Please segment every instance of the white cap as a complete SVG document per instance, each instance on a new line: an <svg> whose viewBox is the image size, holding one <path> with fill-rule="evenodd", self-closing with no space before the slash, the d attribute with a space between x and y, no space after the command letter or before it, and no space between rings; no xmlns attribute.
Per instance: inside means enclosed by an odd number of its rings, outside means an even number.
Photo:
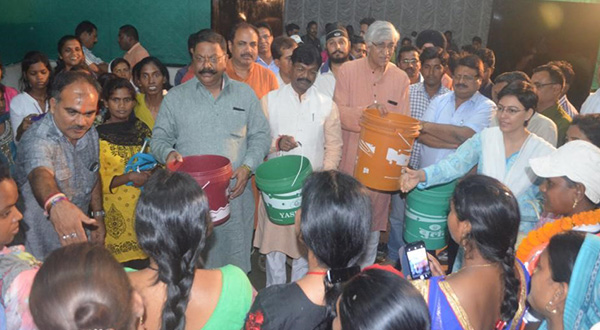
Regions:
<svg viewBox="0 0 600 330"><path fill-rule="evenodd" d="M600 149L591 143L583 140L576 140L565 144L547 156L530 159L531 168L536 175L543 178L567 176L571 181L585 185L585 195L595 204L600 203Z"/></svg>
<svg viewBox="0 0 600 330"><path fill-rule="evenodd" d="M303 42L301 38L298 34L296 34L289 37L291 38L298 44L304 43Z"/></svg>

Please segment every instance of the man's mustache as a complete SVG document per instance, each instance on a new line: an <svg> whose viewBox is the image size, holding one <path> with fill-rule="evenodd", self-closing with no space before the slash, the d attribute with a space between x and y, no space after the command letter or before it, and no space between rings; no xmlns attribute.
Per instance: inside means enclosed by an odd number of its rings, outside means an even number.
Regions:
<svg viewBox="0 0 600 330"><path fill-rule="evenodd" d="M201 74L216 74L217 72L216 70L208 68L205 68L198 72Z"/></svg>
<svg viewBox="0 0 600 330"><path fill-rule="evenodd" d="M309 80L305 78L299 78L295 81L300 82L305 82L309 84L313 83Z"/></svg>

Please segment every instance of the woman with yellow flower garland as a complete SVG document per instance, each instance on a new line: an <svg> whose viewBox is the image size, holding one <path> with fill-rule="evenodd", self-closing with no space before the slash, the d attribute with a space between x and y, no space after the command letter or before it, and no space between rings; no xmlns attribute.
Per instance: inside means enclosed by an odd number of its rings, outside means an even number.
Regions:
<svg viewBox="0 0 600 330"><path fill-rule="evenodd" d="M532 159L530 161L531 168L536 175L545 179L540 188L544 198L544 210L563 217L530 232L518 247L517 256L531 270L552 236L572 229L587 232L596 233L600 231L600 210L597 206L600 202L600 149L591 143L583 140L578 140L567 143L548 156Z"/></svg>

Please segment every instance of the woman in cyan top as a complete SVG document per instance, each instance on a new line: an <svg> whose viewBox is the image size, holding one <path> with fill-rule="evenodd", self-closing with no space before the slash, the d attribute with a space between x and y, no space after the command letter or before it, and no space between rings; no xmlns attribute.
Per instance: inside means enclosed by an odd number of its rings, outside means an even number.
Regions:
<svg viewBox="0 0 600 330"><path fill-rule="evenodd" d="M521 217L519 231L523 236L534 228L541 212L541 197L538 186L541 182L529 167L529 159L546 155L555 150L553 146L541 138L531 133L526 129L528 121L532 117L536 107L538 98L534 86L526 82L520 81L515 81L502 89L498 96L499 100L497 114L499 126L485 129L464 142L456 151L436 164L417 171L406 169L406 173L402 175L402 191L407 192L415 187L424 188L449 182L464 175L477 165L477 172L495 178L509 187L518 200Z"/></svg>
<svg viewBox="0 0 600 330"><path fill-rule="evenodd" d="M245 273L238 267L229 265L216 269L203 269L202 253L211 224L207 197L194 179L185 173L159 170L146 182L136 208L136 231L141 248L150 257L150 266L140 271L129 273L134 288L142 295L146 309L146 317L145 325L147 330L185 330L212 329L225 330L242 328L252 300L252 287Z"/></svg>

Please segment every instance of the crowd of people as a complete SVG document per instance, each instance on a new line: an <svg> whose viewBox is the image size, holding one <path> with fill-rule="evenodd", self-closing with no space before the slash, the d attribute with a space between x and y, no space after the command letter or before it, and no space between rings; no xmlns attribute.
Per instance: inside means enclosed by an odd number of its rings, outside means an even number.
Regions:
<svg viewBox="0 0 600 330"><path fill-rule="evenodd" d="M126 24L119 29L118 42L125 55L107 62L92 53L99 30L87 20L58 40L56 67L44 53L32 50L22 58L20 86L0 86L0 329L452 329L589 329L600 321L600 105L594 92L579 110L566 97L576 75L570 63L560 59L539 65L531 72L511 71L494 75L495 55L479 38L459 49L449 31L425 30L403 39L391 22L362 18L359 32L338 22L327 24L320 38L316 21L308 22L305 36L294 22L285 26L286 36L276 36L267 22L237 23L226 37L206 28L188 36L187 48L192 62L178 70L172 87L167 67L140 44L137 28ZM403 167L399 192L382 192L365 187L353 176L360 147L361 118L366 109L375 109L383 117L393 112L419 120L419 135ZM401 266L408 192L457 181L449 203L447 260L430 250L431 279L412 279ZM299 155L307 158L314 172L303 183L301 203L291 226L271 222L261 196L251 178L263 161L287 155ZM230 160L233 171L228 191L230 212L227 222L213 226L207 194L191 175L170 170L192 155L221 155ZM263 256L266 288L254 288L249 279L253 246ZM382 240L387 251L377 264ZM380 235L389 228L387 243Z"/></svg>

